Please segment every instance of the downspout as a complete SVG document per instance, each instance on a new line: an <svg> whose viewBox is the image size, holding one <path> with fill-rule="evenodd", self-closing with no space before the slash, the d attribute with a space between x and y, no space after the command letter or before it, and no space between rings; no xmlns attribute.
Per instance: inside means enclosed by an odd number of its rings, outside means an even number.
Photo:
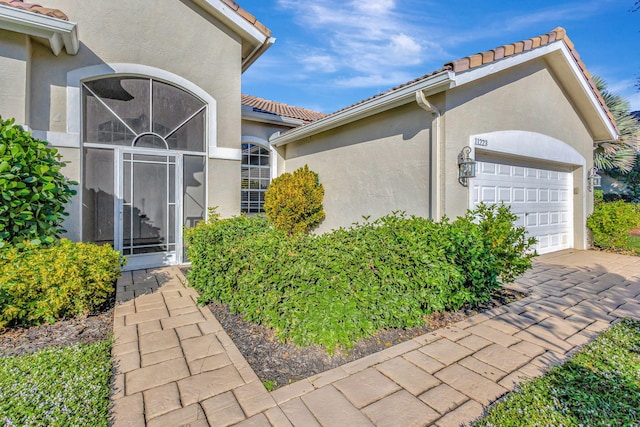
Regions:
<svg viewBox="0 0 640 427"><path fill-rule="evenodd" d="M441 145L441 113L434 105L429 102L425 96L423 91L420 90L415 93L417 102L420 107L435 117L435 126L431 126L431 138L432 142L431 151L431 194L430 198L431 206L431 219L438 220L442 217L441 210L441 173L440 169L441 161L440 149ZM433 133L435 129L435 138Z"/></svg>

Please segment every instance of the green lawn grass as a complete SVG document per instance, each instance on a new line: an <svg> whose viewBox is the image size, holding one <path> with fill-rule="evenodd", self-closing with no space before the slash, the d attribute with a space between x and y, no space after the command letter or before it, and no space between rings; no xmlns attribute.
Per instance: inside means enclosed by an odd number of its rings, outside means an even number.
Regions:
<svg viewBox="0 0 640 427"><path fill-rule="evenodd" d="M562 365L555 367L545 375L522 385L521 391L512 393L490 410L486 417L474 424L474 426L575 426L640 426L640 322L626 319L602 334L594 341Z"/></svg>
<svg viewBox="0 0 640 427"><path fill-rule="evenodd" d="M640 255L640 236L629 236L629 242L626 248L627 249L633 251L637 254Z"/></svg>
<svg viewBox="0 0 640 427"><path fill-rule="evenodd" d="M109 426L109 401L112 366L110 351L112 344L109 340L86 345L82 344L60 348L42 350L30 355L0 358L0 425L13 426Z"/></svg>

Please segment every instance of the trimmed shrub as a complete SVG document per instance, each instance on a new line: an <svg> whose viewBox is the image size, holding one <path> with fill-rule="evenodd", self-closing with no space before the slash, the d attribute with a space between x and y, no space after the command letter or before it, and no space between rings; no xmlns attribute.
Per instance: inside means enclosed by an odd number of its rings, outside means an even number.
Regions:
<svg viewBox="0 0 640 427"><path fill-rule="evenodd" d="M0 328L9 325L32 325L50 322L69 316L85 315L93 311L108 300L114 291L114 283L120 274L123 258L109 246L101 246L85 243L73 243L65 238L48 248L32 247L27 243L24 249L11 248L0 251Z"/></svg>
<svg viewBox="0 0 640 427"><path fill-rule="evenodd" d="M264 209L268 220L279 230L286 232L290 236L299 233L308 232L319 225L325 218L322 202L324 195L324 188L319 182L318 174L312 171L306 165L290 173L285 173L273 180L265 193Z"/></svg>
<svg viewBox="0 0 640 427"><path fill-rule="evenodd" d="M35 139L21 127L14 124L14 119L4 120L0 116L0 199L0 248L7 244L21 249L28 241L32 246L52 244L62 231L61 224L67 214L64 210L64 206L76 192L69 187L78 183L67 180L60 171L65 163L60 161L60 156L55 148L48 146L46 142Z"/></svg>
<svg viewBox="0 0 640 427"><path fill-rule="evenodd" d="M629 241L628 231L636 227L640 226L640 214L636 205L620 201L604 202L596 204L593 212L587 220L587 226L592 233L593 241L594 245L601 248L623 248L627 246Z"/></svg>
<svg viewBox="0 0 640 427"><path fill-rule="evenodd" d="M189 284L201 292L200 302L218 301L228 305L233 312L242 313L246 320L274 327L279 338L301 345L318 344L331 349L340 345L348 347L361 338L371 335L384 328L403 328L423 325L424 315L435 311L456 310L467 304L474 304L485 301L499 284L499 276L510 277L530 263L528 240L510 250L498 246L514 244L513 230L502 229L503 222L510 217L501 213L489 218L490 208L485 208L485 213L472 213L451 223L446 218L440 222L396 213L373 221L335 230L322 235L289 234L278 230L261 217L213 218L187 231L188 253L193 265L189 275ZM503 232L494 241L481 234L493 228ZM507 254L510 261L496 260L499 254ZM518 250L525 261L517 261ZM485 219L477 223L476 214Z"/></svg>

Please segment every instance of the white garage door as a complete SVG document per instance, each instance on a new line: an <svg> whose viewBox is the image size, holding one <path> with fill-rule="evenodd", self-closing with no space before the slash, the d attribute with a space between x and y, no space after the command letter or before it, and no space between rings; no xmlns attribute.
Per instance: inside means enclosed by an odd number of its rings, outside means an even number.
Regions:
<svg viewBox="0 0 640 427"><path fill-rule="evenodd" d="M481 202L490 203L498 203L503 202L511 206L512 210L518 217L516 225L525 227L529 234L537 238L537 252L541 254L571 248L573 243L572 196L572 173L539 168L518 166L501 163L477 162L477 178L471 179L472 203L473 208Z"/></svg>

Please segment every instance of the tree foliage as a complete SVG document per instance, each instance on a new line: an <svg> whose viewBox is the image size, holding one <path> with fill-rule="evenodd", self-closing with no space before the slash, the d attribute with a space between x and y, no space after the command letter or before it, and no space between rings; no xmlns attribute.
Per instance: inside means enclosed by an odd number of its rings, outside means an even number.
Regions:
<svg viewBox="0 0 640 427"><path fill-rule="evenodd" d="M624 173L631 171L635 163L636 155L636 147L638 143L638 134L640 131L640 126L637 120L630 110L630 103L623 97L608 91L606 82L601 78L597 76L593 76L593 80L601 94L608 108L612 114L617 124L620 134L620 138L615 141L610 141L598 142L594 150L594 163L597 168L608 171L616 169Z"/></svg>
<svg viewBox="0 0 640 427"><path fill-rule="evenodd" d="M265 194L264 209L268 220L278 229L292 235L304 232L308 232L319 225L325 219L325 213L323 209L324 188L319 182L318 173L311 171L307 165L291 173L285 173L273 180Z"/></svg>
<svg viewBox="0 0 640 427"><path fill-rule="evenodd" d="M13 119L3 120L0 116L0 200L0 248L8 244L22 249L28 241L31 246L50 245L63 230L61 226L64 216L69 215L64 211L64 206L76 192L69 187L77 183L70 181L60 172L65 163L60 161L61 157L55 148L50 147L47 142L36 139L20 126L15 125Z"/></svg>

